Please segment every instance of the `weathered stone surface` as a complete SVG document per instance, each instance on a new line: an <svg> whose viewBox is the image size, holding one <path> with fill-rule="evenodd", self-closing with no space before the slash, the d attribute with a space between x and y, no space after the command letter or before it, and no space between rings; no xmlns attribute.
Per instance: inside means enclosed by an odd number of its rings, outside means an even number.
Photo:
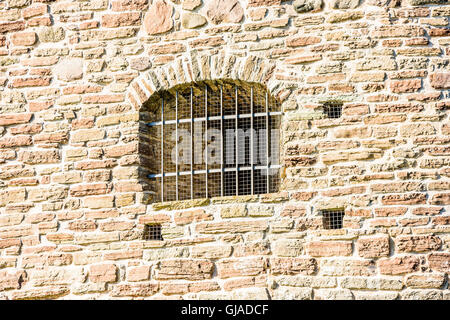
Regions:
<svg viewBox="0 0 450 320"><path fill-rule="evenodd" d="M241 232L249 232L262 231L267 230L268 226L267 221L225 221L227 222L203 223L197 224L196 228L197 232L202 233L227 233L232 232L230 233Z"/></svg>
<svg viewBox="0 0 450 320"><path fill-rule="evenodd" d="M111 295L114 297L122 297L126 296L137 297L145 297L150 296L156 293L159 289L159 283L146 283L144 284L118 284L114 286Z"/></svg>
<svg viewBox="0 0 450 320"><path fill-rule="evenodd" d="M398 252L424 252L432 250L437 250L441 247L442 241L439 237L433 236L401 236L396 239L396 244Z"/></svg>
<svg viewBox="0 0 450 320"><path fill-rule="evenodd" d="M436 89L449 89L450 87L450 73L433 73L435 74L431 74L430 77L431 86Z"/></svg>
<svg viewBox="0 0 450 320"><path fill-rule="evenodd" d="M303 258L297 257L295 258L271 258L269 264L270 262L271 269L273 274L281 274L285 275L298 274L311 275L316 273L318 269L317 261L313 258Z"/></svg>
<svg viewBox="0 0 450 320"><path fill-rule="evenodd" d="M75 58L69 58L60 61L57 65L55 69L55 73L58 79L66 81L71 81L81 79L83 75L83 60Z"/></svg>
<svg viewBox="0 0 450 320"><path fill-rule="evenodd" d="M107 283L108 282L115 282L117 279L117 274L118 270L116 266L113 264L101 264L97 265L93 265L90 267L89 274L89 280L93 282Z"/></svg>
<svg viewBox="0 0 450 320"><path fill-rule="evenodd" d="M385 256L389 256L390 250L389 236L378 236L376 237L372 237L362 238L358 239L357 244L356 243L359 256L366 258L376 258Z"/></svg>
<svg viewBox="0 0 450 320"><path fill-rule="evenodd" d="M191 13L184 13L182 17L182 26L187 29L194 29L202 26L206 24L207 21L206 18L199 14Z"/></svg>
<svg viewBox="0 0 450 320"><path fill-rule="evenodd" d="M146 32L151 35L159 34L164 33L171 30L173 26L172 14L173 10L172 6L164 0L158 0L153 2L152 6L149 9L144 18L144 24Z"/></svg>
<svg viewBox="0 0 450 320"><path fill-rule="evenodd" d="M191 255L194 258L201 258L212 259L225 258L230 256L232 252L232 247L230 246L197 246L192 248Z"/></svg>
<svg viewBox="0 0 450 320"><path fill-rule="evenodd" d="M272 298L275 300L311 300L312 298L312 291L314 291L310 288L291 288L281 287L276 290L275 290L274 294Z"/></svg>
<svg viewBox="0 0 450 320"><path fill-rule="evenodd" d="M392 258L388 258L379 260L378 264L381 274L396 275L408 273L416 271L419 269L420 259L414 256L404 256L406 257Z"/></svg>
<svg viewBox="0 0 450 320"><path fill-rule="evenodd" d="M222 218L232 218L243 217L247 216L247 207L244 205L235 205L231 206L222 208L221 212L220 214Z"/></svg>
<svg viewBox="0 0 450 320"><path fill-rule="evenodd" d="M301 254L303 250L303 242L302 240L294 239L282 239L277 241L276 241L273 246L273 253L276 255L286 257L295 257L301 255Z"/></svg>
<svg viewBox="0 0 450 320"><path fill-rule="evenodd" d="M256 258L252 258L230 259L226 259L222 260L217 263L217 271L218 275L222 278L227 278L241 276L253 276L262 274L266 270L267 264L266 260L261 257Z"/></svg>
<svg viewBox="0 0 450 320"><path fill-rule="evenodd" d="M308 242L306 245L306 250L308 254L314 257L342 256L347 256L351 255L352 251L352 242L326 241L322 242L320 241L316 241L314 242Z"/></svg>
<svg viewBox="0 0 450 320"><path fill-rule="evenodd" d="M34 32L22 32L18 33L14 33L11 37L11 40L14 45L21 46L28 46L32 45L36 42L37 38L36 33Z"/></svg>
<svg viewBox="0 0 450 320"><path fill-rule="evenodd" d="M58 42L64 39L65 37L65 32L63 28L61 27L44 27L39 33L39 40L42 42Z"/></svg>
<svg viewBox="0 0 450 320"><path fill-rule="evenodd" d="M448 272L448 271L450 267L450 253L444 252L435 252L428 255L428 260L430 268L435 271Z"/></svg>
<svg viewBox="0 0 450 320"><path fill-rule="evenodd" d="M130 63L130 67L135 70L142 71L144 71L148 69L152 66L150 59L147 57L139 57L141 58L136 58L132 59Z"/></svg>
<svg viewBox="0 0 450 320"><path fill-rule="evenodd" d="M159 267L156 271L155 279L160 280L178 279L182 279L187 278L193 280L199 280L208 279L212 278L212 274L214 269L213 263L207 260L201 260L197 259L193 260L181 259L174 259L170 260L164 260L159 263Z"/></svg>
<svg viewBox="0 0 450 320"><path fill-rule="evenodd" d="M201 5L202 4L202 0L183 0L182 4L182 8L185 10L191 10L191 11L195 9Z"/></svg>
<svg viewBox="0 0 450 320"><path fill-rule="evenodd" d="M331 3L332 8L339 9L353 9L357 7L359 5L360 1L361 0L332 0Z"/></svg>
<svg viewBox="0 0 450 320"><path fill-rule="evenodd" d="M295 0L293 4L295 11L299 13L303 13L311 11L317 11L321 9L323 4L323 0Z"/></svg>
<svg viewBox="0 0 450 320"><path fill-rule="evenodd" d="M213 0L209 2L206 8L206 15L214 24L227 23L237 23L241 21L244 15L243 8L238 0Z"/></svg>

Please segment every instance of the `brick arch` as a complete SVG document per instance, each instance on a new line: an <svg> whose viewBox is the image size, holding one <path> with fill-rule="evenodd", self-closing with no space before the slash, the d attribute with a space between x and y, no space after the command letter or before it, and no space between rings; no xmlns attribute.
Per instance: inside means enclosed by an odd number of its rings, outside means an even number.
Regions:
<svg viewBox="0 0 450 320"><path fill-rule="evenodd" d="M255 82L260 83L266 86L271 94L276 96L282 92L283 88L283 83L275 78L276 64L274 62L262 57L250 56L242 57L222 52L212 56L206 53L200 54L196 51L192 51L189 56L179 57L170 63L151 69L138 77L133 81L127 94L127 98L137 111L141 111L142 106L148 101L153 94L159 91L167 90L177 85L194 82L210 80L238 80L248 82Z"/></svg>
<svg viewBox="0 0 450 320"><path fill-rule="evenodd" d="M205 54L200 55L195 50L187 57L183 56L169 63L147 71L133 81L127 94L127 98L139 115L139 133L138 143L139 165L139 181L144 192L144 203L148 204L153 203L154 193L153 180L148 179L152 166L151 157L147 156L151 148L151 139L149 139L149 129L147 125L148 114L154 112L149 107L153 98L158 96L158 93L187 84L216 81L234 82L239 85L252 83L263 85L269 92L272 97L276 97L279 102L281 102L278 96L282 95L288 90L282 81L275 79L276 67L275 62L260 57L252 56L241 57L229 54L221 53L212 56ZM279 107L282 111L282 102Z"/></svg>

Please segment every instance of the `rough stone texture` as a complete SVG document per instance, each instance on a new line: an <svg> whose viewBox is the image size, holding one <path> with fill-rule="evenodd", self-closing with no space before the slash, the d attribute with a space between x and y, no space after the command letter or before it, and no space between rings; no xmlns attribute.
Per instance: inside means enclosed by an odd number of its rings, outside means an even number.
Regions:
<svg viewBox="0 0 450 320"><path fill-rule="evenodd" d="M187 29L194 29L203 26L207 22L206 18L201 15L193 13L185 13L182 17L182 26Z"/></svg>
<svg viewBox="0 0 450 320"><path fill-rule="evenodd" d="M226 23L237 23L241 21L244 15L244 11L239 1L237 0L212 0L208 2L206 10L206 14L209 19L215 24Z"/></svg>
<svg viewBox="0 0 450 320"><path fill-rule="evenodd" d="M278 0L174 0L50 1L9 0L0 8L0 299L212 299L449 299L450 261L450 123L449 22L450 4L445 0L366 1ZM278 193L256 196L235 196L154 203L147 175L152 136L144 124L150 120L153 93L193 81L225 79L263 84L281 104L281 185ZM345 208L343 229L324 230L320 209ZM161 223L164 240L143 241L144 224ZM323 111L322 102L343 101L342 117L328 120Z"/></svg>
<svg viewBox="0 0 450 320"><path fill-rule="evenodd" d="M149 11L145 14L144 21L145 29L148 34L153 35L157 34L164 33L172 29L173 25L172 15L173 9L171 5L164 0L156 0L149 9Z"/></svg>
<svg viewBox="0 0 450 320"><path fill-rule="evenodd" d="M360 1L361 0L332 0L331 3L332 8L339 9L353 9L357 7L359 5Z"/></svg>
<svg viewBox="0 0 450 320"><path fill-rule="evenodd" d="M56 65L55 69L55 73L58 79L66 81L71 81L83 78L83 60L75 58L69 58L61 61Z"/></svg>
<svg viewBox="0 0 450 320"><path fill-rule="evenodd" d="M323 0L294 0L293 4L295 11L299 13L303 13L311 11L317 11L321 9L323 4Z"/></svg>

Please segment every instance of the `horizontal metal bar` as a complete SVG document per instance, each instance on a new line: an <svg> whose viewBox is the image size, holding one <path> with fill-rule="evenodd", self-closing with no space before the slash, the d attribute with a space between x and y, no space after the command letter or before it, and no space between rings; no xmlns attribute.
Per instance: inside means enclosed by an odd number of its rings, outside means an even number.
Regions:
<svg viewBox="0 0 450 320"><path fill-rule="evenodd" d="M183 123L200 122L208 120L209 121L220 120L225 119L225 120L229 119L244 118L251 118L253 113L248 113L246 114L236 114L220 116L213 116L184 119L172 120L164 120L164 125L167 125L179 123ZM268 115L271 116L277 116L282 115L282 112L276 111L277 112L273 112L265 113L267 112L255 113L253 115L255 117L264 117ZM157 121L153 122L147 123L148 126L154 126L161 125L163 121Z"/></svg>
<svg viewBox="0 0 450 320"><path fill-rule="evenodd" d="M222 171L221 167L216 169L200 170L186 171L178 172L178 176L179 175L184 175L212 173L218 173ZM223 171L227 172L242 171L249 171L253 168L250 166L246 166L248 167L241 167L223 168ZM162 176L167 177L172 176L176 176L177 174L176 172L168 172L170 173L158 174L151 174L147 176L150 178L159 178ZM255 171L256 170L267 169L277 169L281 168L281 165L271 165L269 166L263 165L259 166L254 166Z"/></svg>

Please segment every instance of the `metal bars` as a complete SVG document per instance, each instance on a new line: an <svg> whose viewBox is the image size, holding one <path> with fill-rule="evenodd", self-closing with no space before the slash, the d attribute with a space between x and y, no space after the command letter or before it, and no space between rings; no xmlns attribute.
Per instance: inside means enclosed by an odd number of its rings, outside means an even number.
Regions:
<svg viewBox="0 0 450 320"><path fill-rule="evenodd" d="M334 102L328 102L323 105L324 112L327 116L329 118L335 119L341 117L342 113L343 104L342 103Z"/></svg>
<svg viewBox="0 0 450 320"><path fill-rule="evenodd" d="M143 239L146 240L163 240L161 224L150 224L144 226Z"/></svg>
<svg viewBox="0 0 450 320"><path fill-rule="evenodd" d="M332 210L322 210L323 218L323 223L324 229L341 229L343 226L344 209L336 209Z"/></svg>
<svg viewBox="0 0 450 320"><path fill-rule="evenodd" d="M244 195L274 192L278 187L279 171L278 154L274 159L274 150L270 146L279 145L277 130L280 122L275 121L281 114L278 102L272 98L263 86L246 84L242 86L222 82L212 84L208 83L194 84L189 87L178 87L159 93L160 107L155 109L155 116L150 117L153 121L146 124L161 131L160 143L161 156L157 155L154 160L159 166L159 170L148 175L156 184L156 190L160 190L161 196L153 201L167 201L206 198L217 196ZM157 137L153 137L153 141L157 141Z"/></svg>

